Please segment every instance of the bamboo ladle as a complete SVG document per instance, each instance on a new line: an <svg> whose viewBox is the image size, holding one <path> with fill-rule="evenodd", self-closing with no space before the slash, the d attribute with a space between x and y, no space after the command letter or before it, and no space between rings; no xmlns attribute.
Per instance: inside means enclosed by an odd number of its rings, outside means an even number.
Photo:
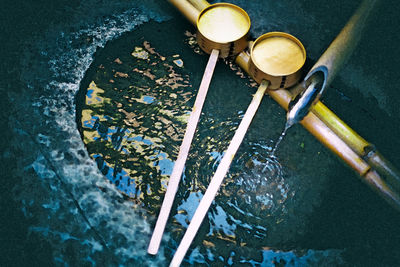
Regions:
<svg viewBox="0 0 400 267"><path fill-rule="evenodd" d="M247 40L250 27L250 18L244 10L237 6L226 3L218 3L209 6L202 10L199 15L197 21L197 40L201 49L210 55L200 86L192 111L188 120L186 131L176 160L169 181L167 189L148 249L148 253L153 255L157 254L169 215L178 187L196 128L212 77L218 57L223 58L233 58L247 47Z"/></svg>
<svg viewBox="0 0 400 267"><path fill-rule="evenodd" d="M289 87L297 83L300 78L301 73L301 69L305 62L306 54L304 47L298 39L289 34L281 32L272 32L260 36L253 44L251 50L251 58L249 67L249 71L252 76L260 85L251 102L220 163L203 197L200 202L198 207L169 266L179 266L191 244L211 204L214 199L236 153L257 110L264 94L267 89L276 89Z"/></svg>

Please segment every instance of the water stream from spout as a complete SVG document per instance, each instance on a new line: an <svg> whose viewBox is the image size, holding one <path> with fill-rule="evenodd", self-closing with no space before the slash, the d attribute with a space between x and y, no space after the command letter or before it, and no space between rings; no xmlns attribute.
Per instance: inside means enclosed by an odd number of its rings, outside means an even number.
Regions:
<svg viewBox="0 0 400 267"><path fill-rule="evenodd" d="M287 123L286 123L285 127L279 138L276 143L271 153L272 155L273 156L274 156L277 149L279 145L283 139L286 134L287 130L293 125L291 125Z"/></svg>
<svg viewBox="0 0 400 267"><path fill-rule="evenodd" d="M292 108L289 109L287 116L287 120L284 129L271 152L271 157L275 157L275 153L279 145L283 139L286 134L287 130L293 125L300 122L308 113L310 109L313 104L318 99L320 90L317 86L321 81L321 77L316 75L312 78L310 78L311 82L301 95L299 99L295 100L295 103ZM263 170L265 170L268 164L267 163Z"/></svg>
<svg viewBox="0 0 400 267"><path fill-rule="evenodd" d="M286 123L283 131L277 141L270 155L271 158L273 158L275 157L275 153L279 145L285 136L287 132L287 131L292 125L293 124ZM263 169L263 173L265 171L268 166L269 162L267 162L264 167Z"/></svg>

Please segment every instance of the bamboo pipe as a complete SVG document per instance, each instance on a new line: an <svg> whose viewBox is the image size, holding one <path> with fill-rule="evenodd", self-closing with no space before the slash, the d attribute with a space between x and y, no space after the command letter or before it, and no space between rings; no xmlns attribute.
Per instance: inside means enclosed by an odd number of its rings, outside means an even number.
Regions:
<svg viewBox="0 0 400 267"><path fill-rule="evenodd" d="M335 131L335 133L341 137L341 139L346 140L346 143L360 156L365 155L365 149L372 145L359 135L335 114L325 106L322 102L319 102L313 107L312 112L322 120L325 124L329 125L329 127Z"/></svg>
<svg viewBox="0 0 400 267"><path fill-rule="evenodd" d="M318 101L314 106L312 112L316 115L323 121L332 129L344 140L346 140L346 142L357 154L361 156L365 156L365 148L371 146L371 144L361 137L330 110L322 102ZM249 71L248 65L249 61L249 55L245 52L241 52L237 57L235 61L244 71L248 73ZM280 94L277 92L273 93L268 91L271 96L271 93L275 95L274 99L282 106L286 106L291 100L293 96L284 93ZM190 13L193 17L188 20L193 23L196 19L200 11L192 12ZM171 0L169 1L176 6L180 11L182 7L179 5L181 1ZM317 63L314 68L317 69ZM330 72L331 75L336 73ZM329 61L326 58L325 61ZM318 61L321 63L323 61ZM339 41L335 42L338 43ZM298 92L294 93L297 94Z"/></svg>
<svg viewBox="0 0 400 267"><path fill-rule="evenodd" d="M317 98L319 98L335 77L339 71L353 52L355 48L358 44L362 34L365 25L370 13L378 1L376 0L364 0L362 3L338 35L319 59L314 65L304 79L306 83L319 73L323 75L323 83ZM316 105L311 110L316 115L341 137L358 155L364 157L366 148L372 145L360 136L320 102L315 101Z"/></svg>
<svg viewBox="0 0 400 267"><path fill-rule="evenodd" d="M304 119L301 124L322 143L330 149L343 160L362 177L367 174L366 179L362 179L381 195L388 195L391 197L384 197L387 201L400 211L400 196L388 187L385 181L377 174L371 175L369 171L370 167L363 161L361 157L352 150L337 134L332 131L332 128L335 128L335 124L343 126L344 130L342 138L347 141L346 134L350 132L350 140L353 140L352 144L357 147L357 143L364 144L364 140L349 127L342 122L336 115L320 102L317 102L314 109ZM288 111L288 106L293 97L288 90L268 90L267 93L279 104ZM246 52L242 52L236 57L235 61L242 69L248 73L249 56ZM196 19L200 12L198 9L197 12L189 12L181 11L188 20L194 25L196 25ZM183 10L188 3L187 1L168 0L179 10ZM384 185L389 188L386 193L382 192L383 186L376 185ZM331 122L327 126L323 121ZM192 10L193 6L189 4L189 9ZM397 201L389 201L394 198ZM187 2L183 4L180 2Z"/></svg>
<svg viewBox="0 0 400 267"><path fill-rule="evenodd" d="M370 14L378 2L377 0L364 0L360 6L341 31L306 76L305 83L310 80L319 73L323 73L324 79L323 84L318 97L319 98L333 80L339 71L353 52L358 44L363 32L365 26ZM319 101L312 110L321 120L325 123L360 156L363 158L382 176L397 190L400 190L400 172L386 159L375 149L374 145L368 142L360 136L332 112L328 109Z"/></svg>
<svg viewBox="0 0 400 267"><path fill-rule="evenodd" d="M188 0L189 3L195 7L198 11L202 11L205 8L211 5L206 1L204 0Z"/></svg>
<svg viewBox="0 0 400 267"><path fill-rule="evenodd" d="M370 143L360 136L344 122L339 118L331 111L327 108L319 101L313 108L312 112L317 116L326 124L343 140L361 157L382 175L395 189L400 191L400 173L392 163L387 160L376 150L374 145Z"/></svg>
<svg viewBox="0 0 400 267"><path fill-rule="evenodd" d="M359 174L363 181L367 184L397 210L400 211L400 196L396 186L388 185L386 181L376 172L370 166L352 147L347 144L346 136L339 136L330 126L336 124L343 129L343 133L345 132L349 134L350 139L355 147L358 144L359 148L368 143L341 120L320 101L315 106L324 112L321 117L329 119L330 124L326 124L323 120L312 111L299 123L318 140L351 167L355 171ZM287 111L290 102L292 99L292 95L288 90L282 89L277 90L268 90L267 93L282 107ZM236 63L244 66L243 70L247 71L247 66L249 59L248 53L242 53L236 58ZM374 159L378 161L379 157Z"/></svg>
<svg viewBox="0 0 400 267"><path fill-rule="evenodd" d="M192 24L196 26L197 20L197 18L200 12L200 10L198 9L186 0L168 0L171 4L175 6Z"/></svg>
<svg viewBox="0 0 400 267"><path fill-rule="evenodd" d="M305 128L324 145L328 148L343 160L361 176L363 176L369 171L370 167L365 161L361 158L338 136L325 124L313 113L310 113L300 122L304 128ZM291 96L290 92L286 90L281 89L279 90L269 91L268 94L286 110L288 110L288 107L291 100Z"/></svg>
<svg viewBox="0 0 400 267"><path fill-rule="evenodd" d="M376 0L364 0L338 35L308 73L305 78L306 82L317 73L322 72L324 79L319 95L321 95L323 92L330 84L336 76L339 70L343 68L344 65L355 49L358 44L361 37L368 18L378 1Z"/></svg>
<svg viewBox="0 0 400 267"><path fill-rule="evenodd" d="M346 144L360 156L364 155L364 149L370 146L371 144L361 137L330 110L321 102L319 100L313 109L301 124L303 125L307 121L307 117L312 117L317 116L330 129L334 131L341 140L345 140ZM293 97L289 91L280 89L281 90L269 90L267 92L274 100L286 110L288 110L288 107ZM249 55L244 52L239 55L236 59L236 63L241 66L244 71L248 72ZM314 133L314 128L317 129L321 127L309 125L305 128L315 136L316 135L320 136L319 140L326 139L323 133ZM352 160L350 155L348 159L339 156L346 162L349 160L356 162L358 160ZM352 168L357 170L362 168L350 165ZM361 175L363 172L356 171ZM325 144L323 145L330 146L329 144ZM334 151L336 155L339 153Z"/></svg>
<svg viewBox="0 0 400 267"><path fill-rule="evenodd" d="M388 183L392 186L395 191L396 189L399 193L400 191L400 173L393 164L384 158L379 152L375 150L374 146L372 146L367 148L367 150L370 150L364 158L381 176L386 179L387 183Z"/></svg>

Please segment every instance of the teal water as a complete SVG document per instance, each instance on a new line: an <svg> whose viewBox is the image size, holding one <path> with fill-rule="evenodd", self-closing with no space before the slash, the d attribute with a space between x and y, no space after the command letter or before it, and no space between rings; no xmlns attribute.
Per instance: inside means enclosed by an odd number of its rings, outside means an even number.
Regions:
<svg viewBox="0 0 400 267"><path fill-rule="evenodd" d="M136 31L150 23L160 23L160 28L174 18L183 31L187 22L164 1L147 1L145 6L139 1L115 1L111 4L103 1L65 1L51 2L9 1L1 12L1 31L3 60L1 64L2 89L1 108L2 135L1 164L3 182L1 186L1 266L106 266L167 265L191 214L221 156L221 151L233 134L254 91L246 79L241 79L224 64L219 64L215 77L228 77L234 86L223 79L215 79L205 107L193 152L200 156L188 160L187 176L197 178L184 180L178 206L181 212L169 229L160 256L150 257L145 251L155 219L153 205L145 207L141 199L133 201L120 193L106 178L82 141L76 122L76 97L85 76L98 55L114 42L134 36ZM322 266L348 265L355 266L396 266L399 262L400 216L360 181L357 176L298 125L291 128L272 159L270 153L285 124L285 112L266 96L236 158L222 193L211 210L208 222L200 233L209 243L198 237L186 259L185 265ZM324 96L324 102L396 165L399 161L399 125L398 107L400 94L393 82L399 77L396 67L400 59L395 53L399 37L391 31L398 23L398 8L393 1L386 1L377 10L358 49ZM311 66L352 14L359 1L265 1L232 1L245 9L251 17L253 37L274 30L286 31L296 36L305 44L309 58L306 66ZM206 57L195 53L175 32L164 49L172 51L177 47L187 50L183 63L188 64L186 72L193 87L200 78L199 72L204 69ZM149 105L156 104L156 98L143 98ZM270 168L262 170L266 161L271 161ZM224 103L217 100L222 94Z"/></svg>

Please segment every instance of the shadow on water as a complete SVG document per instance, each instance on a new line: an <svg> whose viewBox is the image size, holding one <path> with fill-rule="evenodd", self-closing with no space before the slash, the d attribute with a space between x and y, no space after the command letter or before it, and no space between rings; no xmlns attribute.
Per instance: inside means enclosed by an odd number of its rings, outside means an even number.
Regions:
<svg viewBox="0 0 400 267"><path fill-rule="evenodd" d="M146 255L145 250L185 126L185 117L191 106L206 62L206 56L193 53L196 47L186 30L195 31L166 3L148 1L149 9L143 9L139 4L116 2L112 7L100 1L77 3L60 1L56 3L9 1L9 9L1 19L14 27L2 28L1 34L10 40L2 49L7 56L1 64L6 97L1 98L2 147L1 162L3 180L1 186L1 266L89 265L148 264L163 266L171 257L215 169L255 90L250 80L238 78L224 63L218 65L209 93L169 224L162 255L157 258ZM399 216L302 128L296 124L290 129L272 158L271 151L285 123L285 112L269 98L265 98L235 159L218 196L199 232L185 264L289 266L296 265L333 266L337 265L376 266L395 266L399 261ZM400 122L396 111L399 95L390 82L397 74L391 64L398 62L400 57L387 57L378 64L382 69L368 63L368 56L378 61L382 56L374 51L373 43L389 51L393 47L386 43L380 27L390 25L396 14L389 1L379 9L380 23L368 29L377 36L369 39L368 45L356 53L324 98L327 104L394 163L399 162L399 130L392 127ZM246 9L254 21L252 32L254 36L273 30L288 31L301 39L308 51L310 66L334 37L357 6L359 0L345 5L330 1L296 1L285 0L278 3L265 2L232 1ZM157 13L178 18L168 22L140 24L154 17L160 21ZM86 147L81 142L74 123L76 107L78 126ZM333 16L326 16L324 5L328 6ZM92 111L80 119L85 109ZM263 9L272 10L266 18ZM121 197L114 186L126 194ZM129 87L143 83L149 86Z"/></svg>

